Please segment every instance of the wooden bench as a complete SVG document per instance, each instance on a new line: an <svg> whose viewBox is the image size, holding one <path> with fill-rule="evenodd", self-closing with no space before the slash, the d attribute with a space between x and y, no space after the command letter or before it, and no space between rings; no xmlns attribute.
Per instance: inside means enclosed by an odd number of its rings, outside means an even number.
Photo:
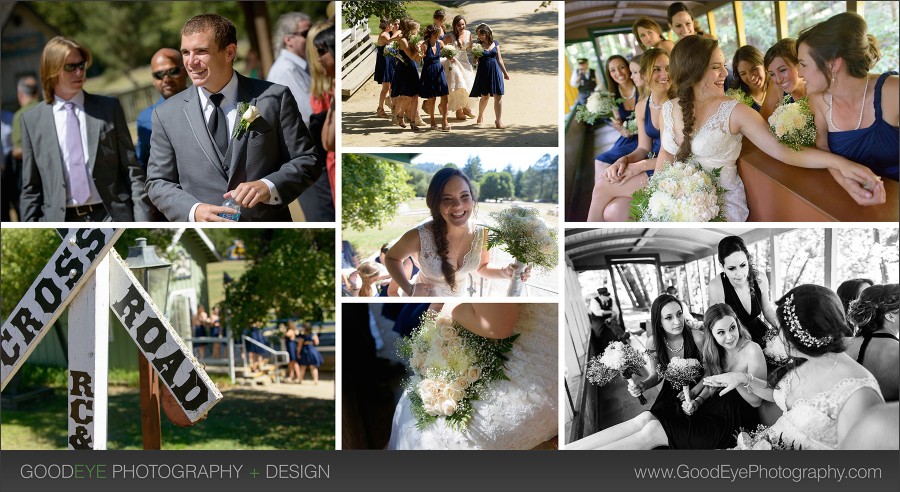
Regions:
<svg viewBox="0 0 900 492"><path fill-rule="evenodd" d="M360 89L374 74L375 65L377 53L375 45L371 41L368 26L366 25L343 30L341 35L342 57L342 98L347 99Z"/></svg>

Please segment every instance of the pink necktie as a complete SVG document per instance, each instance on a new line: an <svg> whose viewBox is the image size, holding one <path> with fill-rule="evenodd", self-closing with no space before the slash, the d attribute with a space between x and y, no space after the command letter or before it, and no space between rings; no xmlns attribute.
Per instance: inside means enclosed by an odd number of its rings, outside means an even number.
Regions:
<svg viewBox="0 0 900 492"><path fill-rule="evenodd" d="M85 204L90 196L90 189L85 161L79 120L75 112L73 103L69 102L64 104L67 111L66 130L66 148L68 156L68 168L71 191L72 198L80 205Z"/></svg>

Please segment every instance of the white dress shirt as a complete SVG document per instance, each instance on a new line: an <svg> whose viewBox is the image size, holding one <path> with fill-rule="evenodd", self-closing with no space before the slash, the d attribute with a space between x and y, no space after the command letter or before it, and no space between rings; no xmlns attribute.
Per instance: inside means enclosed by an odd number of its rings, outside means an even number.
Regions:
<svg viewBox="0 0 900 492"><path fill-rule="evenodd" d="M268 74L267 81L287 86L296 100L298 108L305 125L309 126L309 119L312 112L309 90L312 78L308 72L308 62L287 49L282 48L278 57L270 69Z"/></svg>
<svg viewBox="0 0 900 492"><path fill-rule="evenodd" d="M102 201L91 176L90 161L90 149L88 142L86 123L86 116L84 110L84 92L80 91L70 100L64 100L59 95L54 95L53 113L58 142L63 160L66 185L66 207L90 205L100 205ZM73 103L76 116L79 121L85 165L88 173L88 182L91 194L85 203L79 203L72 198L70 178L70 164L68 150L66 144L67 120L68 112L64 105L69 102Z"/></svg>

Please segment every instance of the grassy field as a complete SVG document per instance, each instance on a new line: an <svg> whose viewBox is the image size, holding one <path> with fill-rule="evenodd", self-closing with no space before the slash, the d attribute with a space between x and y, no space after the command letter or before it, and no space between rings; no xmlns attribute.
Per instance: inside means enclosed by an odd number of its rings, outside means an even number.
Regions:
<svg viewBox="0 0 900 492"><path fill-rule="evenodd" d="M454 15L466 15L463 9L451 6L449 3L442 3L427 1L417 1L406 4L407 12L408 16L420 22L420 33L425 23L432 23L434 12L439 9L444 9L448 14L448 18L445 19L445 24L449 26ZM381 31L379 28L380 19L374 16L370 16L368 23L369 27L372 34L377 36ZM348 28L343 19L341 25L343 29Z"/></svg>
<svg viewBox="0 0 900 492"><path fill-rule="evenodd" d="M222 376L211 375L224 394L224 399L211 410L208 418L191 427L179 428L162 417L162 449L205 449L216 450L249 449L269 450L278 449L335 449L335 401L300 397L230 387ZM60 369L43 375L50 382L54 392L47 398L28 403L18 410L4 410L0 449L58 450L67 448L66 385L51 382L58 379L54 373L66 370ZM142 449L140 407L138 390L133 387L110 386L109 404L108 449ZM118 379L135 380L138 372L132 371L134 375L110 375L111 382Z"/></svg>
<svg viewBox="0 0 900 492"><path fill-rule="evenodd" d="M381 229L370 229L359 231L347 228L342 229L342 239L350 241L360 258L366 258L376 254L384 243L389 243L397 239L404 233L430 217L424 198L416 198L408 203L410 209L402 213L389 223L384 225ZM501 203L485 202L478 202L478 214L474 218L476 223L489 223L491 220L488 213L505 209L514 203L540 209L542 219L551 227L557 227L559 219L558 214L558 205L554 203L537 203L505 202Z"/></svg>

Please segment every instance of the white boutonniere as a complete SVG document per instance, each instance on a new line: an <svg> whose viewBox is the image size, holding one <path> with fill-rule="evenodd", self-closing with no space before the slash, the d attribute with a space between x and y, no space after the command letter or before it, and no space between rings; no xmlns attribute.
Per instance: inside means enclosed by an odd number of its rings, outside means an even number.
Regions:
<svg viewBox="0 0 900 492"><path fill-rule="evenodd" d="M237 111L241 116L239 122L235 126L232 138L239 138L260 115L259 110L254 106L246 102L240 102L237 107Z"/></svg>

